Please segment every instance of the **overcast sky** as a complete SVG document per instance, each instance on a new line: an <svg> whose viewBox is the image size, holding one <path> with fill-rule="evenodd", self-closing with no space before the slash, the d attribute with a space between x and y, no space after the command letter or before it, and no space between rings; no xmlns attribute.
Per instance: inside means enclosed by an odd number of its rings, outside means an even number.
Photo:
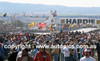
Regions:
<svg viewBox="0 0 100 61"><path fill-rule="evenodd" d="M28 3L35 4L39 4L52 5L59 5L71 7L100 7L100 0L0 0L0 2L7 2L20 3Z"/></svg>

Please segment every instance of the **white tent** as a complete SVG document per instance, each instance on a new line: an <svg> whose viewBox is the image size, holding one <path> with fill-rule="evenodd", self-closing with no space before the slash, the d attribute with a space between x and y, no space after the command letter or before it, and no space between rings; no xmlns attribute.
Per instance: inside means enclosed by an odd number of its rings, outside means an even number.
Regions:
<svg viewBox="0 0 100 61"><path fill-rule="evenodd" d="M100 28L81 28L83 29L72 30L73 32L78 31L83 32L84 31L86 33L92 31L99 30Z"/></svg>

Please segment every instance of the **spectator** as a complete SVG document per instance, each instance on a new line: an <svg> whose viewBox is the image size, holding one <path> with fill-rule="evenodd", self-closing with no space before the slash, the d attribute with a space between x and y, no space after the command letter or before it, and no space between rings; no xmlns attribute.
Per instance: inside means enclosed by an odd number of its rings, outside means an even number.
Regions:
<svg viewBox="0 0 100 61"><path fill-rule="evenodd" d="M62 52L64 55L64 61L70 61L70 53L69 48L67 48L65 47L67 46L63 47L63 51Z"/></svg>
<svg viewBox="0 0 100 61"><path fill-rule="evenodd" d="M38 50L34 44L33 49L33 57L34 59L35 55L38 51Z"/></svg>
<svg viewBox="0 0 100 61"><path fill-rule="evenodd" d="M17 61L33 61L33 58L28 55L28 49L25 48L22 52L22 56L20 57L18 57Z"/></svg>
<svg viewBox="0 0 100 61"><path fill-rule="evenodd" d="M40 48L40 49L36 54L34 58L34 61L51 61L51 59L49 54L46 50L45 52L45 48Z"/></svg>
<svg viewBox="0 0 100 61"><path fill-rule="evenodd" d="M78 48L78 57L79 59L82 58L82 52L83 48ZM80 41L79 43L80 47L82 44Z"/></svg>
<svg viewBox="0 0 100 61"><path fill-rule="evenodd" d="M16 61L17 53L19 52L16 52L15 48L11 50L11 53L9 57L8 56L8 61Z"/></svg>
<svg viewBox="0 0 100 61"><path fill-rule="evenodd" d="M52 53L54 60L54 61L58 61L59 59L59 48L54 48L52 49ZM58 45L57 42L59 40L55 40L54 43L54 45Z"/></svg>
<svg viewBox="0 0 100 61"><path fill-rule="evenodd" d="M3 43L3 39L1 35L0 38L0 43Z"/></svg>
<svg viewBox="0 0 100 61"><path fill-rule="evenodd" d="M4 61L5 59L4 53L4 49L2 45L2 43L0 43L0 61Z"/></svg>
<svg viewBox="0 0 100 61"><path fill-rule="evenodd" d="M91 50L87 49L85 49L85 54L86 52L85 56L80 59L80 61L94 61L96 60L92 57L91 56L90 54Z"/></svg>
<svg viewBox="0 0 100 61"><path fill-rule="evenodd" d="M97 47L97 49L96 47L98 56L98 61L100 61L100 40L99 38L97 45L96 43Z"/></svg>

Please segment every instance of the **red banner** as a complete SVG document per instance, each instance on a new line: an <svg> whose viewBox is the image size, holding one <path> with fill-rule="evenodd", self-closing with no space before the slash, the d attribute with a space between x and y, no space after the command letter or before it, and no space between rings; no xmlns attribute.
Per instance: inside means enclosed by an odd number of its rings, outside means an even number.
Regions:
<svg viewBox="0 0 100 61"><path fill-rule="evenodd" d="M40 27L41 25L41 23L39 23L35 26Z"/></svg>
<svg viewBox="0 0 100 61"><path fill-rule="evenodd" d="M39 27L46 27L46 23L42 24L40 23L35 26Z"/></svg>
<svg viewBox="0 0 100 61"><path fill-rule="evenodd" d="M41 27L46 27L46 23L42 24L41 23Z"/></svg>

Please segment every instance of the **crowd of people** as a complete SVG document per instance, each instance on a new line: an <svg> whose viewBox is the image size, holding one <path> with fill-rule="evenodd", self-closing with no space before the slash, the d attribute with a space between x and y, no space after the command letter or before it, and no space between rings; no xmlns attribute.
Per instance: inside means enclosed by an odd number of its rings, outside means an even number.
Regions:
<svg viewBox="0 0 100 61"><path fill-rule="evenodd" d="M25 33L11 34L0 34L0 61L4 61L5 59L9 61L93 61L97 60L95 58L95 56L97 52L98 61L100 61L100 33L98 32L91 33L93 32L87 33L81 32L75 31L77 32L64 32L49 34L44 35L36 34ZM79 45L86 45L90 47L92 45L97 47L95 48L69 48L65 46L69 46L70 45L76 46ZM27 42L27 45L30 45L30 48L22 48L24 47L18 48L5 48L5 45L10 45L14 46L21 45L25 45ZM48 46L57 45L65 45L59 48L44 48L46 47L41 48L37 48L37 45L50 45Z"/></svg>

